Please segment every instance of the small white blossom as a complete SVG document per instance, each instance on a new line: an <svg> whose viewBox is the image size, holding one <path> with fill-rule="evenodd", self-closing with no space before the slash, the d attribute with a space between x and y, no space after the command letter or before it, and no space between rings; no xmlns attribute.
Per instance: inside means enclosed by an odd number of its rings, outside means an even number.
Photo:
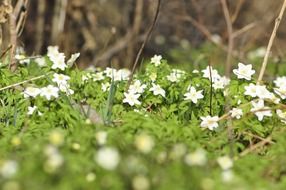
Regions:
<svg viewBox="0 0 286 190"><path fill-rule="evenodd" d="M222 173L222 180L225 182L230 182L233 178L234 176L232 170L224 170Z"/></svg>
<svg viewBox="0 0 286 190"><path fill-rule="evenodd" d="M139 94L143 93L145 89L147 86L148 85L142 84L141 83L139 80L137 80L131 85L130 86L128 91L131 93L135 93L133 94L139 93Z"/></svg>
<svg viewBox="0 0 286 190"><path fill-rule="evenodd" d="M68 76L67 75L54 73L52 81L56 83L58 84L56 85L66 85L68 80L70 80L70 77Z"/></svg>
<svg viewBox="0 0 286 190"><path fill-rule="evenodd" d="M80 54L81 53L74 53L76 54L72 54L69 60L67 61L67 65L72 66L77 59L79 58Z"/></svg>
<svg viewBox="0 0 286 190"><path fill-rule="evenodd" d="M282 100L286 99L286 86L282 86L278 88L274 88L274 92L282 98L280 99L284 99Z"/></svg>
<svg viewBox="0 0 286 190"><path fill-rule="evenodd" d="M255 85L251 83L247 86L245 86L245 90L244 95L248 95L254 98L254 97L258 97L262 99L271 99L273 98L273 94L267 90L266 86L264 85Z"/></svg>
<svg viewBox="0 0 286 190"><path fill-rule="evenodd" d="M152 82L155 82L157 78L157 74L155 73L151 73L150 76L149 76Z"/></svg>
<svg viewBox="0 0 286 190"><path fill-rule="evenodd" d="M155 96L160 95L164 97L165 97L165 90L164 89L160 87L161 86L153 83L152 84L152 88L151 86L150 91L152 91Z"/></svg>
<svg viewBox="0 0 286 190"><path fill-rule="evenodd" d="M281 76L283 77L277 77L274 81L275 86L279 88L284 87L286 86L286 76Z"/></svg>
<svg viewBox="0 0 286 190"><path fill-rule="evenodd" d="M198 99L201 99L205 97L202 94L203 90L197 91L194 87L190 86L188 88L188 92L183 95L185 96L184 100L191 100L192 102L196 104L198 101Z"/></svg>
<svg viewBox="0 0 286 190"><path fill-rule="evenodd" d="M96 73L91 75L92 80L95 81L99 81L104 80L105 76L104 78L104 73L102 72L98 72Z"/></svg>
<svg viewBox="0 0 286 190"><path fill-rule="evenodd" d="M212 81L213 81L221 77L218 73L218 72L217 70L212 68L212 66L207 66L205 70L202 70L203 74L204 79L205 78L208 78L210 80L212 77Z"/></svg>
<svg viewBox="0 0 286 190"><path fill-rule="evenodd" d="M171 73L167 76L167 80L169 80L171 82L178 82L180 78L181 78L184 73L184 71L176 69L173 69Z"/></svg>
<svg viewBox="0 0 286 190"><path fill-rule="evenodd" d="M282 122L286 124L286 111L285 110L283 111L279 109L278 110L277 108L276 113L281 120L281 122Z"/></svg>
<svg viewBox="0 0 286 190"><path fill-rule="evenodd" d="M151 59L151 63L155 64L156 68L157 67L161 64L162 56L160 55L154 55Z"/></svg>
<svg viewBox="0 0 286 190"><path fill-rule="evenodd" d="M230 82L230 79L229 79L224 76L222 77L217 77L213 82L213 87L215 90L220 89L224 89L226 85L227 86Z"/></svg>
<svg viewBox="0 0 286 190"><path fill-rule="evenodd" d="M221 156L223 157L219 157L217 160L218 163L220 167L224 170L228 170L233 167L233 160L228 156Z"/></svg>
<svg viewBox="0 0 286 190"><path fill-rule="evenodd" d="M204 117L200 117L202 121L201 123L201 127L204 128L208 128L209 130L213 130L219 126L218 123L219 117L217 116L212 116L214 117L208 116Z"/></svg>
<svg viewBox="0 0 286 190"><path fill-rule="evenodd" d="M110 83L108 82L104 83L102 83L101 88L103 92L107 92L108 91L110 87Z"/></svg>
<svg viewBox="0 0 286 190"><path fill-rule="evenodd" d="M38 57L40 58L36 58L35 61L37 63L39 67L43 67L47 65L45 58L46 57Z"/></svg>
<svg viewBox="0 0 286 190"><path fill-rule="evenodd" d="M240 119L243 114L243 113L242 109L236 108L232 108L234 109L230 110L231 116L233 118Z"/></svg>
<svg viewBox="0 0 286 190"><path fill-rule="evenodd" d="M96 179L96 175L92 172L88 173L86 176L86 180L87 182L91 182L95 180Z"/></svg>
<svg viewBox="0 0 286 190"><path fill-rule="evenodd" d="M52 62L53 64L51 68L53 69L57 69L58 68L62 70L66 70L64 69L68 67L67 66L65 63L65 57L64 53L60 53L57 46L50 46L48 47L48 51L47 55Z"/></svg>
<svg viewBox="0 0 286 190"><path fill-rule="evenodd" d="M264 117L264 116L268 116L271 117L272 115L272 113L270 109L269 111L269 107L265 107L264 105L264 101L261 99L257 100L259 101L252 101L251 103L253 107L252 107L250 111L254 113L257 117L259 121L262 121Z"/></svg>
<svg viewBox="0 0 286 190"><path fill-rule="evenodd" d="M185 162L187 165L194 166L194 165L201 166L205 165L207 161L206 152L202 149L198 149L194 152L190 153L185 156Z"/></svg>
<svg viewBox="0 0 286 190"><path fill-rule="evenodd" d="M41 89L33 87L27 87L22 94L24 95L24 98L32 97L35 98L37 96L41 93Z"/></svg>
<svg viewBox="0 0 286 190"><path fill-rule="evenodd" d="M150 187L150 183L148 179L144 176L142 175L138 175L140 176L135 176L132 180L132 186L134 190L148 190Z"/></svg>
<svg viewBox="0 0 286 190"><path fill-rule="evenodd" d="M135 176L132 181L132 186L134 190L146 190L150 189L150 183L148 179L145 176L141 175L143 176L139 175L141 176Z"/></svg>
<svg viewBox="0 0 286 190"><path fill-rule="evenodd" d="M104 145L106 143L107 139L107 132L103 131L98 131L100 132L96 132L95 136L96 140L99 145Z"/></svg>
<svg viewBox="0 0 286 190"><path fill-rule="evenodd" d="M118 165L120 160L120 156L118 152L115 148L109 147L104 147L100 149L99 149L96 155L95 156L95 161L96 161L98 165L107 170L114 170L117 166Z"/></svg>
<svg viewBox="0 0 286 190"><path fill-rule="evenodd" d="M18 55L20 54L16 55L15 54L15 59L17 59L18 60L20 64L30 64L30 59L28 58L24 55Z"/></svg>
<svg viewBox="0 0 286 190"><path fill-rule="evenodd" d="M135 145L138 150L143 153L149 153L152 149L154 145L154 142L152 137L148 135L144 134L139 134L141 135L136 136L135 141Z"/></svg>
<svg viewBox="0 0 286 190"><path fill-rule="evenodd" d="M58 86L59 90L62 92L66 93L66 95L70 95L74 94L74 90L70 89L70 85L68 84L62 84Z"/></svg>
<svg viewBox="0 0 286 190"><path fill-rule="evenodd" d="M255 73L255 70L252 70L252 66L251 64L245 65L242 63L238 63L238 69L234 69L233 72L236 76L237 74L238 79L242 79L251 80L251 76Z"/></svg>
<svg viewBox="0 0 286 190"><path fill-rule="evenodd" d="M200 72L200 71L195 69L191 72L195 74L196 74Z"/></svg>
<svg viewBox="0 0 286 190"><path fill-rule="evenodd" d="M28 109L27 115L28 113L28 115L32 115L37 108L37 106L29 106Z"/></svg>
<svg viewBox="0 0 286 190"><path fill-rule="evenodd" d="M47 87L43 87L41 90L41 91L40 95L44 97L48 100L49 100L53 97L57 98L59 96L58 91L59 93L59 88L52 85L48 85Z"/></svg>
<svg viewBox="0 0 286 190"><path fill-rule="evenodd" d="M123 103L128 103L130 106L139 105L142 103L137 99L140 97L140 94L136 94L128 92L129 93L124 93L125 98L123 99Z"/></svg>
<svg viewBox="0 0 286 190"><path fill-rule="evenodd" d="M0 165L0 175L5 178L9 178L13 176L17 173L18 167L18 163L16 161L12 160L8 160L6 161Z"/></svg>

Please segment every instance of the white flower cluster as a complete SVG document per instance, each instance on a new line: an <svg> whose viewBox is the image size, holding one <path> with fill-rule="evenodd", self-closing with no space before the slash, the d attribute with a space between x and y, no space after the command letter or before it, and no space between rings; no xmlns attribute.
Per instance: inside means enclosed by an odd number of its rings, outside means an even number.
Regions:
<svg viewBox="0 0 286 190"><path fill-rule="evenodd" d="M167 77L167 79L171 82L179 82L179 81L185 73L186 72L178 69L172 69L172 71Z"/></svg>
<svg viewBox="0 0 286 190"><path fill-rule="evenodd" d="M127 93L125 91L124 96L125 96L123 100L123 103L127 103L131 106L138 105L142 104L141 103L138 99L144 91L147 86L145 84L141 84L140 80L137 80L131 85L130 86Z"/></svg>
<svg viewBox="0 0 286 190"><path fill-rule="evenodd" d="M54 73L52 81L56 83L57 86L51 85L49 85L45 87L39 88L30 86L26 88L25 89L22 93L25 99L26 98L31 98L29 97L36 98L37 96L41 96L44 97L48 100L51 100L54 96L54 98L58 98L59 96L59 91L65 92L68 95L70 95L74 93L74 92L70 87L68 83L68 81L70 78L69 76L61 74ZM31 115L33 113L32 109L31 111Z"/></svg>
<svg viewBox="0 0 286 190"><path fill-rule="evenodd" d="M223 89L229 84L230 80L229 78L228 80L228 78L224 76L220 76L217 70L212 68L211 66L207 66L206 69L202 70L203 74L204 79L205 78L208 78L209 80L212 79L212 81L213 85L212 85L215 90L219 89Z"/></svg>
<svg viewBox="0 0 286 190"><path fill-rule="evenodd" d="M107 67L104 71L101 71L96 69L95 73L88 73L82 76L82 81L84 82L88 80L97 81L101 81L105 79L106 78L108 78L115 81L124 81L128 80L131 73L128 69L124 69L116 70L117 69Z"/></svg>
<svg viewBox="0 0 286 190"><path fill-rule="evenodd" d="M60 153L57 147L56 147L52 145L47 145L45 149L44 148L44 153L47 158L46 162L44 164L44 170L48 173L54 173L56 171L62 166L64 162L64 158L63 157Z"/></svg>
<svg viewBox="0 0 286 190"><path fill-rule="evenodd" d="M65 54L60 52L59 51L59 47L57 46L49 46L47 55L49 59L50 59L53 64L51 68L54 69L59 69L63 71L69 66L73 66L72 65L77 59L80 55L80 53L73 54L69 60L68 60L66 65L65 60Z"/></svg>

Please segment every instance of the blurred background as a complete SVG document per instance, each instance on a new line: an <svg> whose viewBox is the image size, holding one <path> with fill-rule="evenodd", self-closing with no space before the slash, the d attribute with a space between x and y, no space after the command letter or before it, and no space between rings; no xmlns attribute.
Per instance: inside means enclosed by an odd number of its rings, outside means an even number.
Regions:
<svg viewBox="0 0 286 190"><path fill-rule="evenodd" d="M20 9L25 15L25 23L18 38L18 44L24 48L28 55L45 54L48 45L58 45L62 51L69 55L75 52L81 52L79 67L85 68L91 65L105 67L111 64L116 68L131 67L147 32L152 22L158 0L28 0L22 0L27 6ZM225 17L220 0L162 0L159 18L151 37L144 49L142 58L146 59L156 54L161 54L171 62L178 64L184 63L199 64L201 60L209 61L215 64L226 59L229 35L227 29ZM227 0L233 31L232 37L234 42L232 56L233 65L236 60L248 62L252 55L262 56L272 31L275 20L280 10L283 0ZM277 57L285 57L286 24L282 22L273 47L273 54ZM9 46L9 40L7 32L5 34L5 24L2 24L3 31L3 38L2 51ZM11 3L15 5L19 0Z"/></svg>

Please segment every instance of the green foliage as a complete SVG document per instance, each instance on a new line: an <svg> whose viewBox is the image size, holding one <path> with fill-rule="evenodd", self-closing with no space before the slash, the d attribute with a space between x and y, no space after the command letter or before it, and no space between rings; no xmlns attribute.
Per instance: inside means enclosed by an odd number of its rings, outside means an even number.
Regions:
<svg viewBox="0 0 286 190"><path fill-rule="evenodd" d="M0 185L2 189L65 189L160 189L164 190L173 189L200 189L204 190L219 189L286 189L285 167L286 153L285 147L286 139L284 134L285 126L273 111L273 117L265 118L260 122L251 110L251 97L245 95L245 88L250 82L245 80L232 80L228 86L222 89L214 89L209 79L202 77L202 73L196 73L174 70L168 65L166 60L161 61L159 66L149 63L142 73L137 73L134 78L147 86L137 100L141 103L132 105L124 101L126 97L125 90L127 81L122 79L118 80L113 72L112 77L107 76L108 70L84 71L68 68L63 71L58 69L54 70L50 68L52 63L49 58L45 57L47 65L41 68L33 58L28 65L21 65L16 73L12 73L5 67L1 68L0 82L2 87L43 75L44 77L0 91L0 116L1 120L0 129ZM58 86L53 77L55 72L70 76L69 87L75 92L71 93L60 90L58 97L53 97L49 100L45 95L39 95L35 97L24 97L23 92L29 87L43 88L49 85ZM101 150L106 147L112 147L117 150L120 158L117 167L108 170L97 160ZM219 127L212 130L201 127L202 118L209 115L220 116ZM189 86L195 87L197 91L202 91L203 98L195 102L185 98L184 94L189 90ZM240 107L244 113L241 119L230 118L225 108L227 104L231 107ZM233 167L224 170L216 160L228 154L234 163ZM154 83L158 84L165 91L165 95L156 95L151 89ZM272 109L283 108L285 100L281 100L281 104L275 104L269 101L265 103ZM175 82L170 82L168 76L173 72L182 72ZM16 172L12 172L16 165L7 165L8 161L13 161L17 163ZM31 106L38 106L32 114L27 114ZM101 136L103 131L107 139ZM110 84L105 89L104 84ZM230 119L232 125L230 129L229 123ZM114 156L105 160L114 159ZM195 152L204 151L200 154ZM194 160L199 161L197 165Z"/></svg>

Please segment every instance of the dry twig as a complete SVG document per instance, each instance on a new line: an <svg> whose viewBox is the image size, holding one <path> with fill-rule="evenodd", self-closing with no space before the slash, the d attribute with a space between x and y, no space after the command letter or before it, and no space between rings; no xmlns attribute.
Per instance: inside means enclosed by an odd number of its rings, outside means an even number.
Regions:
<svg viewBox="0 0 286 190"><path fill-rule="evenodd" d="M269 57L272 46L278 29L284 13L286 6L286 0L284 0L284 2L282 6L281 10L278 17L277 17L275 21L275 25L270 38L264 58L261 69L259 75L257 83L261 83L262 81L263 75L264 75L267 64Z"/></svg>

